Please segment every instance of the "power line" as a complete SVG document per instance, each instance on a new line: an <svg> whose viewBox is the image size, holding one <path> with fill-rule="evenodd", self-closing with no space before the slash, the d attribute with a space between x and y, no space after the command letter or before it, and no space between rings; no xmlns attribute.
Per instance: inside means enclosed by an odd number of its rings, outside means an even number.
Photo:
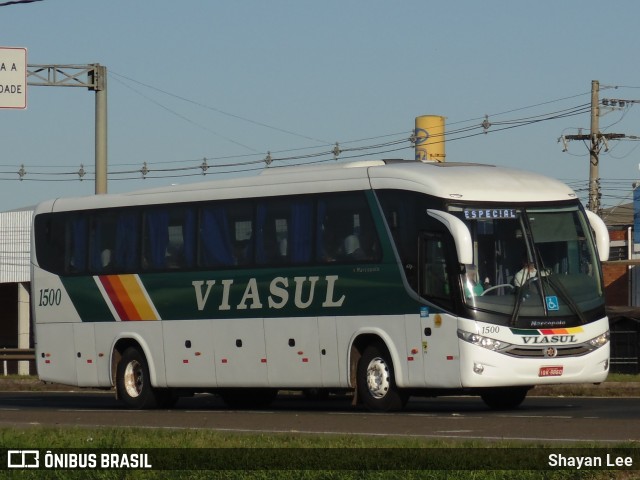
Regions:
<svg viewBox="0 0 640 480"><path fill-rule="evenodd" d="M177 163L191 163L191 165L166 168L153 167L150 162L137 163L123 163L116 166L135 168L109 170L110 180L125 180L155 178L169 178L205 175L212 169L221 173L234 173L254 171L264 168L266 164L296 162L295 165L333 161L337 159L344 160L391 153L412 148L411 136L407 134L391 134L384 137L399 137L388 141L349 147L340 146L337 142L333 148L297 155L275 156L269 152L263 157L258 154L236 156L204 158L198 161L192 160L176 162L157 162L158 164ZM526 126L542 122L583 114L586 110L583 104L574 107L533 116L502 121L494 125L481 124L457 129L442 135L433 137L435 143L441 141L454 142L477 136ZM72 178L64 180L91 180L92 172L88 171L81 165L79 170L75 171L34 172L23 165L19 171L0 171L0 175L9 175L23 181L45 181L45 179L32 177L50 177L67 176ZM210 163L220 159L232 159L235 158L244 158L249 160L221 163ZM375 140L383 137L370 137L366 139L348 141L344 144L353 144L367 140ZM286 153L311 149L309 148L284 150L278 153ZM63 181L59 178L51 178L51 181ZM0 177L4 181L11 179ZM234 169L229 171L223 169Z"/></svg>
<svg viewBox="0 0 640 480"><path fill-rule="evenodd" d="M222 110L218 108L178 95L139 81L132 78L115 72L111 69L110 73L119 77L143 86L163 94L197 106L206 109L214 111L222 115L246 122L269 129L294 136L324 144L329 143L326 141L317 139L313 137L305 135L281 128L273 126L263 122L258 121Z"/></svg>
<svg viewBox="0 0 640 480"><path fill-rule="evenodd" d="M257 153L257 150L222 134L194 121L187 117L171 109L127 84L117 78L113 78L119 83L133 91L142 97L168 112L189 123L205 130L227 141L236 145Z"/></svg>
<svg viewBox="0 0 640 480"><path fill-rule="evenodd" d="M109 171L110 179L128 178L132 175L140 175L134 178L149 178L149 174L162 174L158 178L170 178L168 174L184 176L206 175L209 169L234 169L233 173L251 171L264 168L264 164L295 162L299 164L323 162L363 157L369 155L380 155L412 148L411 136L404 133L395 133L355 140L332 144L312 137L276 127L228 112L166 91L123 75L111 71L112 76L117 76L116 81L167 111L190 123L206 130L255 153L244 155L236 155L221 157L205 157L199 160L164 161L156 162L152 167L152 162L144 162L142 166L138 163L121 163L114 166L125 168ZM294 148L272 152L261 153L250 147L220 134L164 105L123 81L122 79L163 94L233 118L324 144L319 147L310 147ZM587 105L579 105L560 110L521 118L491 122L486 114L482 123L465 126L451 130L442 135L439 141L437 135L431 138L436 142L443 141L451 142L486 134L582 114L586 111ZM92 172L86 171L82 165L78 171L61 171L45 172L32 170L36 168L43 169L51 167L38 165L27 168L21 166L19 172L0 171L0 175L8 175L23 181L45 181L44 176L54 181L61 181L60 176L68 176L70 180L90 180ZM571 99L584 95L579 94L508 110L491 116L492 117ZM177 167L159 168L154 165L185 164ZM391 140L357 146L357 144L381 139ZM294 152L306 151L311 152L297 155L282 155ZM452 122L452 125L468 123L472 120ZM220 163L219 161L238 159L242 161ZM0 167L13 167L10 165L0 165ZM319 151L311 151L319 148L325 148ZM11 179L0 177L4 181ZM67 166L62 168L76 168Z"/></svg>
<svg viewBox="0 0 640 480"><path fill-rule="evenodd" d="M3 7L11 5L20 4L25 4L38 2L43 0L11 0L13 1L9 1L0 3L0 7Z"/></svg>
<svg viewBox="0 0 640 480"><path fill-rule="evenodd" d="M112 74L163 94L227 116L253 124L310 140L326 145L328 145L332 142L317 139L310 136L301 134L277 127L229 112L224 111L216 107L209 106L202 103L167 91L116 72L110 71L110 74ZM500 116L509 113L525 110L582 96L589 92L559 98L522 107L520 107L485 116L484 118ZM460 129L447 132L448 135L477 128L477 124ZM483 118L477 118L473 119L465 120L450 123L449 125L453 125L463 123L467 123L479 120ZM368 139L383 138L388 135L377 136ZM558 118L561 118L563 111L560 110ZM390 134L389 136L398 135L396 134ZM531 119L520 119L526 121ZM581 107L571 107L575 109ZM119 82L126 85L123 81ZM540 116L548 115L547 113ZM170 111L167 107L163 107ZM344 144L349 142L341 142Z"/></svg>

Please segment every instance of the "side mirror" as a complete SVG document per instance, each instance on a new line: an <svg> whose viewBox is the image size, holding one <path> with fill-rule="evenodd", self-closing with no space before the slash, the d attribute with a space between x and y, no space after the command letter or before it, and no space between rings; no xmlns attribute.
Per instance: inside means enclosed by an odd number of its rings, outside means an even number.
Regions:
<svg viewBox="0 0 640 480"><path fill-rule="evenodd" d="M473 248L471 234L465 223L457 217L449 213L433 209L427 209L427 214L444 224L452 235L454 239L458 260L461 264L473 264Z"/></svg>

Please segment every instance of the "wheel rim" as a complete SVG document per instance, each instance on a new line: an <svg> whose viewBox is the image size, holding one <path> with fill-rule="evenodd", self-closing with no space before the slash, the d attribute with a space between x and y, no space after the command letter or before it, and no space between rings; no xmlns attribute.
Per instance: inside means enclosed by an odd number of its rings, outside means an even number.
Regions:
<svg viewBox="0 0 640 480"><path fill-rule="evenodd" d="M376 358L372 359L367 368L367 376L366 374L367 385L369 392L374 398L379 399L383 398L388 393L390 386L390 378L389 369L385 360L377 356Z"/></svg>
<svg viewBox="0 0 640 480"><path fill-rule="evenodd" d="M144 375L142 365L136 361L132 361L127 364L124 374L124 385L126 392L129 396L134 398L139 396L141 394L144 384Z"/></svg>

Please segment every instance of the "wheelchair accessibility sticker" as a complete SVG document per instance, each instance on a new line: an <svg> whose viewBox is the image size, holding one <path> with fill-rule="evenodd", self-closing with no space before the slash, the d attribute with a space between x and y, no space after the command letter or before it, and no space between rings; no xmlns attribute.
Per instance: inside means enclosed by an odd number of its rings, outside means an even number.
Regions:
<svg viewBox="0 0 640 480"><path fill-rule="evenodd" d="M548 310L551 311L558 311L559 309L559 304L557 296L546 296L546 305Z"/></svg>

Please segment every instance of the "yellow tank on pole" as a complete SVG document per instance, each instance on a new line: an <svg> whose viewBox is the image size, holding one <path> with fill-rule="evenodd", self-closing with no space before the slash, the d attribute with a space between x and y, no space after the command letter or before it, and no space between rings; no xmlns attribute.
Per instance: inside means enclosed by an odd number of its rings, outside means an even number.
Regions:
<svg viewBox="0 0 640 480"><path fill-rule="evenodd" d="M415 161L428 161L445 162L445 117L434 115L424 115L415 118Z"/></svg>

